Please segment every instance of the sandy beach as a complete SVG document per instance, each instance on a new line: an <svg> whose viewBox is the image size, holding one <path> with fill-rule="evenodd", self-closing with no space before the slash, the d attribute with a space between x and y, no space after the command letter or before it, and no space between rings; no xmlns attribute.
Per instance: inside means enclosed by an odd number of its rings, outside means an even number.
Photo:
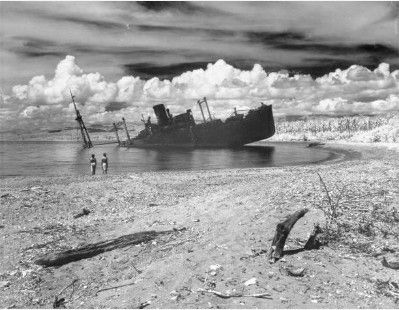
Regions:
<svg viewBox="0 0 399 310"><path fill-rule="evenodd" d="M154 172L107 176L29 177L8 178L0 180L1 196L1 218L0 227L2 262L0 269L0 308L51 308L56 296L65 298L67 308L211 308L397 308L399 297L399 271L387 268L381 262L383 257L397 261L399 250L399 161L398 150L380 146L345 144L327 144L323 147L338 150L334 160L311 165L265 168L194 171ZM344 230L339 238L318 250L302 251L285 257L271 265L262 250L268 250L277 224L289 214L302 208L309 208L310 212L295 225L286 244L286 250L301 248L316 222L324 223L324 214L314 206L326 199L317 174L321 175L335 200L341 192L339 207L342 212L340 219ZM121 247L57 267L42 267L35 263L37 259L58 252L145 231L168 231L174 228L183 230L161 235L148 242ZM258 293L270 293L269 298L238 297L222 298L200 289L248 295ZM285 269L290 268L306 268L302 277L290 276ZM88 215L74 218L84 207L90 211Z"/></svg>

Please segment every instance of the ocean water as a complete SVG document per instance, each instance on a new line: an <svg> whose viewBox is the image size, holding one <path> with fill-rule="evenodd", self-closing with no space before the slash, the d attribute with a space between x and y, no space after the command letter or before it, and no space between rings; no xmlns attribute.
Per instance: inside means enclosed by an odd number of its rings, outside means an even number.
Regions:
<svg viewBox="0 0 399 310"><path fill-rule="evenodd" d="M330 158L332 155L328 150L315 148L307 148L306 144L294 143L266 143L259 146L247 146L237 149L157 149L119 148L115 144L99 145L89 149L83 149L80 144L71 142L24 142L0 142L0 158L1 168L0 173L1 177L20 176L43 176L66 175L77 175L90 174L89 157L95 153L99 164L103 153L107 153L109 160L109 174L115 174L150 171L175 170L191 170L260 167L268 167L316 163ZM97 173L101 173L100 165L97 166Z"/></svg>

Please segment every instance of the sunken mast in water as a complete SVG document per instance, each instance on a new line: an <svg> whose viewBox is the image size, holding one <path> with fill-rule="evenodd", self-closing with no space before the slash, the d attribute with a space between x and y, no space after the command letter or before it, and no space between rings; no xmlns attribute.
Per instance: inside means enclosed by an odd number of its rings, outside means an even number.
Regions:
<svg viewBox="0 0 399 310"><path fill-rule="evenodd" d="M70 89L70 93L75 111L76 115L76 116L75 120L79 123L78 124L82 137L83 143L83 147L85 148L89 148L93 147L89 134L85 125L82 117L79 110L78 111L74 98L75 98Z"/></svg>
<svg viewBox="0 0 399 310"><path fill-rule="evenodd" d="M168 146L183 147L239 147L249 143L272 137L275 132L274 120L271 105L265 105L262 103L260 107L248 111L246 115L237 113L235 108L233 115L223 121L219 119L214 119L211 115L206 98L202 98L198 103L203 119L203 123L196 124L191 110L185 112L176 116L172 116L162 103L153 107L157 120L157 124L151 123L150 118L146 121L143 120L145 127L135 138L126 140L125 146L132 147L164 147ZM206 119L203 107L204 103L210 119Z"/></svg>

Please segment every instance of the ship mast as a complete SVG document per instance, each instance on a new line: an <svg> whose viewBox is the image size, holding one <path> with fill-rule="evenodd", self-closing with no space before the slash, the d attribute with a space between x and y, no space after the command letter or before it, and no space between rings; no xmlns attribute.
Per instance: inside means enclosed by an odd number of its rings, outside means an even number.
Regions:
<svg viewBox="0 0 399 310"><path fill-rule="evenodd" d="M70 93L74 107L76 114L76 118L74 119L78 122L81 133L83 140L83 147L85 148L89 148L93 147L89 134L86 127L84 123L81 115L78 109L74 100L74 97L75 97L70 90Z"/></svg>
<svg viewBox="0 0 399 310"><path fill-rule="evenodd" d="M197 101L198 104L201 111L202 116L205 124L206 121L205 116L203 110L202 105L204 102L207 109L209 117L209 120L212 121L212 117L209 109L209 107L205 96L203 99Z"/></svg>

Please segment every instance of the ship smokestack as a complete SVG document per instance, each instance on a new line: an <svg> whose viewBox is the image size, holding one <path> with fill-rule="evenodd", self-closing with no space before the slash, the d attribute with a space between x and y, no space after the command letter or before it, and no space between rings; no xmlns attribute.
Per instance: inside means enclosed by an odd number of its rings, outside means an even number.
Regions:
<svg viewBox="0 0 399 310"><path fill-rule="evenodd" d="M169 124L169 118L166 111L165 107L163 104L159 104L154 106L153 105L153 109L155 114L157 118L158 125L161 126L165 126Z"/></svg>

